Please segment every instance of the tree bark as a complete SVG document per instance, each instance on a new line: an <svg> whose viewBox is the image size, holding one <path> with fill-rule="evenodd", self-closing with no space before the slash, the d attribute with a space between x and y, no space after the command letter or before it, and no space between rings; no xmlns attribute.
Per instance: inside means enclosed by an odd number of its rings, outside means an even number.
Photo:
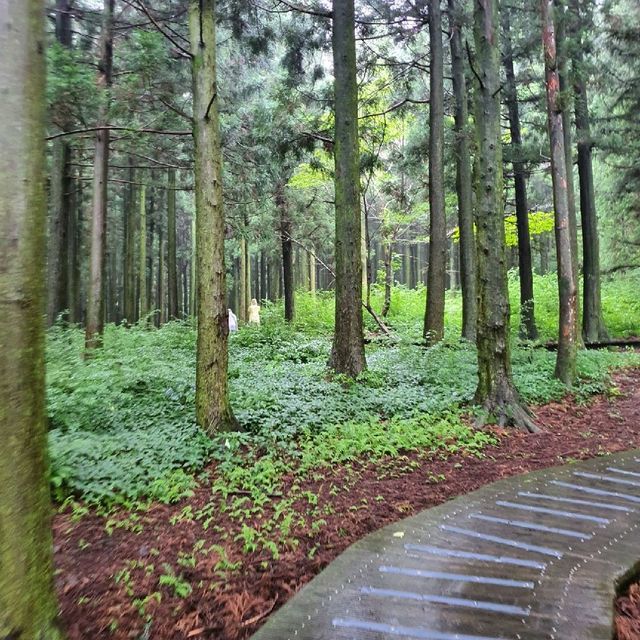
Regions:
<svg viewBox="0 0 640 640"><path fill-rule="evenodd" d="M335 305L335 329L329 365L335 372L354 378L366 369L363 330L362 303L363 298L362 249L362 218L360 200L360 174L358 124L358 91L356 73L354 0L344 0L334 3L332 41L334 73L335 127L334 141L335 185L335 258L336 262Z"/></svg>
<svg viewBox="0 0 640 640"><path fill-rule="evenodd" d="M0 26L0 92L4 117L0 121L2 152L0 156L0 315L2 319L0 371L0 432L2 439L0 469L0 638L13 638L59 640L63 638L59 623L53 576L51 512L46 428L44 342L46 228L45 163L45 59L46 38L43 27L44 8L42 2L35 0L5 0L2 4L2 19Z"/></svg>
<svg viewBox="0 0 640 640"><path fill-rule="evenodd" d="M228 386L228 315L226 297L226 276L224 246L225 226L222 192L222 155L220 139L216 74L215 0L189 0L189 26L192 61L193 109L193 131L195 150L196 239L198 324L196 366L196 421L210 435L239 428L230 406Z"/></svg>
<svg viewBox="0 0 640 640"><path fill-rule="evenodd" d="M158 267L156 285L156 303L158 311L156 318L156 326L160 327L165 321L165 307L164 292L165 252L163 227L159 224L158 231Z"/></svg>
<svg viewBox="0 0 640 640"><path fill-rule="evenodd" d="M72 212L71 203L72 182L71 177L71 147L67 138L62 137L54 140L52 154L51 189L51 214L48 255L48 275L49 279L47 315L48 324L52 325L58 314L70 307L72 303L69 296L69 257L68 253L69 245L68 236ZM63 48L70 49L72 44L71 0L56 0L55 25L56 40ZM73 128L69 112L68 105L57 104L52 107L63 133Z"/></svg>
<svg viewBox="0 0 640 640"><path fill-rule="evenodd" d="M515 204L516 212L520 293L520 313L521 317L520 330L522 337L528 340L535 340L539 336L535 322L533 278L530 235L529 228L529 215L527 201L526 169L522 154L522 144L519 109L514 68L512 43L511 38L509 8L505 6L501 13L504 44L503 64L505 69L506 81L504 92L508 113L512 151L512 163L514 174Z"/></svg>
<svg viewBox="0 0 640 640"><path fill-rule="evenodd" d="M577 325L577 292L572 249L569 208L567 194L567 170L564 143L562 111L559 102L559 77L557 63L555 29L553 18L553 0L541 0L542 23L549 136L551 151L551 164L554 200L559 299L559 343L555 371L555 376L568 385L572 385L576 375Z"/></svg>
<svg viewBox="0 0 640 640"><path fill-rule="evenodd" d="M430 245L426 308L424 326L424 338L430 346L444 339L445 290L446 286L447 255L446 221L444 187L444 100L443 77L443 49L440 0L430 2L429 12L430 60L429 173Z"/></svg>
<svg viewBox="0 0 640 640"><path fill-rule="evenodd" d="M582 334L586 342L595 342L608 339L608 335L602 314L598 226L596 209L592 162L592 141L586 78L583 55L582 20L580 5L576 0L572 0L572 12L578 21L577 38L572 62L573 70L573 85L575 96L575 108L580 194L580 208L582 227L583 253L583 299Z"/></svg>
<svg viewBox="0 0 640 640"><path fill-rule="evenodd" d="M294 277L292 233L292 227L287 208L287 204L284 192L284 186L280 184L277 188L276 193L276 205L280 213L280 230L282 249L282 264L284 299L284 314L286 322L292 322L294 318Z"/></svg>
<svg viewBox="0 0 640 640"><path fill-rule="evenodd" d="M85 349L88 356L93 350L101 345L104 328L104 288L107 188L110 132L108 128L99 128L96 133L94 160L93 193L90 262L90 268L85 335ZM103 19L100 43L101 50L97 83L102 96L98 117L98 126L106 125L108 118L109 90L111 85L113 37L112 31L114 0L104 0Z"/></svg>
<svg viewBox="0 0 640 640"><path fill-rule="evenodd" d="M475 72L478 85L475 92L475 114L478 151L476 157L476 197L478 314L477 333L478 359L478 385L475 396L475 402L482 405L485 411L502 425L509 423L532 431L536 429L513 384L510 355L510 313L507 280L505 235L503 213L503 172L500 117L500 87L498 33L498 0L478 0L474 7Z"/></svg>
<svg viewBox="0 0 640 640"><path fill-rule="evenodd" d="M139 316L140 320L144 320L149 310L148 306L147 271L147 227L146 204L146 185L143 184L140 188L139 211L139 249L138 253L139 259L139 264L138 268L139 274Z"/></svg>
<svg viewBox="0 0 640 640"><path fill-rule="evenodd" d="M136 228L137 224L136 205L136 195L133 183L127 186L127 196L125 200L125 236L126 240L124 266L124 316L128 324L134 324L137 316L136 301L136 267L135 263L136 245ZM131 183L135 182L135 170L130 168L128 178ZM130 158L130 164L134 160Z"/></svg>
<svg viewBox="0 0 640 640"><path fill-rule="evenodd" d="M569 15L566 5L566 0L554 0L554 24L556 31L557 66L559 77L559 97L558 106L562 114L564 147L567 182L567 196L573 268L576 279L576 299L580 300L580 288L578 252L578 234L575 192L573 176L573 168L571 108L571 86L568 65L569 57L568 53L569 43L567 36L567 26L571 27L569 30L570 34L573 30L569 21ZM582 346L580 309L578 303L576 321L578 346Z"/></svg>
<svg viewBox="0 0 640 640"><path fill-rule="evenodd" d="M175 169L168 169L168 176L167 207L167 261L168 303L168 315L170 320L178 319L178 290L177 279L176 214L175 206L176 202L176 193L175 189L176 179Z"/></svg>
<svg viewBox="0 0 640 640"><path fill-rule="evenodd" d="M455 102L454 121L456 173L456 187L458 207L458 221L460 236L460 280L462 292L462 337L470 341L476 341L477 300L475 263L476 264L473 222L472 187L473 183L470 162L471 155L468 128L468 113L464 58L462 39L462 7L459 0L448 0L450 29L451 33L450 41L452 66L452 83Z"/></svg>

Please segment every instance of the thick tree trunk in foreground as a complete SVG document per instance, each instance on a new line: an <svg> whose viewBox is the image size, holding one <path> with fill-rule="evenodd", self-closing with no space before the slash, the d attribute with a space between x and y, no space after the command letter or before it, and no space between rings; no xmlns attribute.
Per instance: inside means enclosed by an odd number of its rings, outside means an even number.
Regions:
<svg viewBox="0 0 640 640"><path fill-rule="evenodd" d="M474 11L474 32L478 86L475 93L475 113L477 142L476 195L478 314L477 334L479 381L474 400L502 425L509 423L532 430L536 429L513 384L510 357L510 313L507 282L506 253L503 213L503 186L500 114L500 87L498 33L498 0L477 0Z"/></svg>
<svg viewBox="0 0 640 640"><path fill-rule="evenodd" d="M512 163L514 174L514 180L518 249L520 296L521 334L524 339L535 340L538 336L535 320L532 262L527 199L526 173L525 164L522 158L522 143L518 99L514 68L512 43L511 39L509 9L505 6L502 10L502 24L504 40L504 54L503 59L506 77L506 81L504 93L507 106L511 138L512 152Z"/></svg>
<svg viewBox="0 0 640 640"><path fill-rule="evenodd" d="M573 84L575 95L575 111L577 138L578 166L580 193L580 208L582 227L583 253L583 299L582 332L585 341L590 342L607 339L608 335L602 313L600 275L599 242L592 162L592 143L587 88L582 50L583 49L581 20L577 30L577 40L573 57ZM581 13L579 2L572 0L572 10L575 18L580 19Z"/></svg>
<svg viewBox="0 0 640 640"><path fill-rule="evenodd" d="M222 156L220 140L216 73L215 0L189 0L189 25L192 60L193 109L195 156L196 247L197 273L197 308L198 322L196 368L196 422L210 435L239 428L231 410L228 387L228 335L229 331L226 295L226 275L224 249L225 225L222 194Z"/></svg>
<svg viewBox="0 0 640 640"><path fill-rule="evenodd" d="M175 169L169 169L168 176L167 209L167 275L168 291L168 316L170 320L178 319L178 298L176 244L176 190L175 192L176 178Z"/></svg>
<svg viewBox="0 0 640 640"><path fill-rule="evenodd" d="M423 335L428 344L434 344L442 340L444 335L445 290L446 286L447 254L446 222L444 188L444 100L443 77L443 49L440 0L435 0L429 5L430 62L429 173L430 243L426 309Z"/></svg>
<svg viewBox="0 0 640 640"><path fill-rule="evenodd" d="M553 17L553 0L541 0L546 89L554 200L559 299L559 337L555 376L568 385L574 384L576 373L577 329L577 298L576 277L573 261L569 209L567 195L567 172L564 142L562 114L559 104L559 78L557 64L555 31Z"/></svg>
<svg viewBox="0 0 640 640"><path fill-rule="evenodd" d="M43 28L44 5L36 0L4 0L1 4L0 43L0 93L3 97L3 117L0 121L0 284L0 316L3 322L0 337L0 434L2 441L0 458L0 638L60 640L63 636L57 622L58 609L54 589L52 558L51 513L48 474L47 436L45 415L44 344L43 316L45 309L46 202L44 188L45 82L44 53L46 40Z"/></svg>
<svg viewBox="0 0 640 640"><path fill-rule="evenodd" d="M90 260L90 268L85 335L85 347L88 354L94 349L101 345L104 326L104 291L105 257L107 190L110 133L108 129L97 129L94 156L93 194ZM104 0L103 20L101 36L101 51L97 85L102 94L98 118L98 126L106 124L108 115L109 89L111 84L112 66L112 29L114 0Z"/></svg>
<svg viewBox="0 0 640 640"><path fill-rule="evenodd" d="M335 113L334 157L335 167L335 213L336 217L335 238L336 280L335 330L329 366L339 373L356 378L366 367L363 333L362 302L362 227L360 201L360 182L356 62L354 10L354 0L342 0L333 4L333 29L332 36L334 75Z"/></svg>
<svg viewBox="0 0 640 640"><path fill-rule="evenodd" d="M463 300L462 319L462 337L475 342L476 332L477 306L475 265L476 261L473 222L472 189L472 179L470 161L470 145L469 141L467 96L462 38L462 9L459 0L448 0L451 37L450 36L453 93L455 98L454 126L455 134L456 184L458 207L458 221L460 236L460 279Z"/></svg>

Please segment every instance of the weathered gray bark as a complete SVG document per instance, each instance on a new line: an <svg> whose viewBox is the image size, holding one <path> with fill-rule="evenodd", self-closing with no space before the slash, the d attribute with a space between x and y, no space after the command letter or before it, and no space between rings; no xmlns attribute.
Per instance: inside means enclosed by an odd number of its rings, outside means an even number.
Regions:
<svg viewBox="0 0 640 640"><path fill-rule="evenodd" d="M429 11L430 56L429 175L430 239L429 264L427 279L427 295L424 328L424 337L428 344L435 344L444 338L444 321L447 260L447 248L444 179L444 99L443 76L443 50L440 0L430 2Z"/></svg>
<svg viewBox="0 0 640 640"><path fill-rule="evenodd" d="M176 176L175 169L169 169L168 174L167 209L167 274L168 292L168 316L170 320L178 318L178 298L176 244L176 193L175 189L176 183Z"/></svg>
<svg viewBox="0 0 640 640"><path fill-rule="evenodd" d="M335 238L336 283L335 328L329 366L339 373L354 378L366 369L363 333L362 302L362 224L360 200L360 178L358 124L358 93L356 73L356 62L354 4L353 0L341 0L333 3L333 22L332 39L334 74L335 125L334 144L335 179L335 213L336 219Z"/></svg>
<svg viewBox="0 0 640 640"><path fill-rule="evenodd" d="M107 188L110 134L109 129L97 129L94 156L93 196L91 228L90 270L85 333L85 348L88 356L93 349L101 345L104 326L104 288ZM100 57L97 84L102 96L98 116L98 127L107 124L108 110L112 71L113 18L114 0L104 0L103 19L100 41Z"/></svg>
<svg viewBox="0 0 640 640"><path fill-rule="evenodd" d="M476 196L478 316L477 335L479 381L474 400L501 425L510 423L532 431L536 429L513 384L510 354L510 313L507 282L506 249L503 213L503 173L500 117L500 88L498 34L498 0L476 0L474 11L475 68L477 83L475 94L475 111L477 146L475 186Z"/></svg>
<svg viewBox="0 0 640 640"><path fill-rule="evenodd" d="M526 169L522 154L522 144L519 109L513 59L513 50L511 38L509 8L505 6L501 14L504 43L503 63L505 68L506 82L504 89L505 102L507 106L511 138L517 227L520 298L521 334L524 339L537 340L538 333L535 321L533 279L530 232L529 231L529 215L527 201Z"/></svg>
<svg viewBox="0 0 640 640"><path fill-rule="evenodd" d="M458 207L458 221L460 236L460 279L463 300L462 319L462 337L475 342L476 333L477 303L475 263L475 245L473 223L472 188L473 183L470 162L471 157L468 124L468 114L464 56L462 41L462 8L460 0L448 0L453 94L455 99L454 114L456 176L456 187Z"/></svg>
<svg viewBox="0 0 640 640"><path fill-rule="evenodd" d="M585 65L582 50L584 45L582 35L583 31L581 6L576 0L571 0L571 7L574 18L578 20L572 65L573 85L575 96L575 108L580 194L580 208L582 227L583 255L583 299L582 332L585 341L592 342L607 339L608 335L602 314L598 224L596 211L592 161L592 141Z"/></svg>
<svg viewBox="0 0 640 640"><path fill-rule="evenodd" d="M189 0L189 24L192 64L193 108L193 130L195 150L196 250L197 272L197 307L198 323L196 369L196 419L201 428L211 435L221 431L237 429L238 425L231 410L228 387L228 315L226 297L226 275L224 250L225 222L222 193L222 156L220 140L216 70L215 0Z"/></svg>
<svg viewBox="0 0 640 640"><path fill-rule="evenodd" d="M45 35L43 27L44 5L38 0L1 0L0 5L0 91L3 113L0 124L0 316L3 325L0 334L0 435L2 442L0 455L0 638L61 640L53 577L51 521L45 406L44 340L46 228L45 165Z"/></svg>
<svg viewBox="0 0 640 640"><path fill-rule="evenodd" d="M569 208L567 194L567 169L564 142L562 112L559 102L560 89L557 62L555 29L553 17L553 0L541 0L542 21L548 120L554 200L559 298L559 334L555 376L568 385L574 384L576 373L577 329L577 296L576 277L573 260Z"/></svg>

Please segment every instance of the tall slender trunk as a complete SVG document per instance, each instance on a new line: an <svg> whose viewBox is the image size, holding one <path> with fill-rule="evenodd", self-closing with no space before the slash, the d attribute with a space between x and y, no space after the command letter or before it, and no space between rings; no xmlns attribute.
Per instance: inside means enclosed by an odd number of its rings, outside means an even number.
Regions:
<svg viewBox="0 0 640 640"><path fill-rule="evenodd" d="M446 276L446 254L447 248L444 185L444 100L443 77L443 50L440 0L434 0L429 7L430 60L429 173L430 239L429 263L426 306L424 326L424 337L428 344L435 344L444 338L444 323Z"/></svg>
<svg viewBox="0 0 640 640"><path fill-rule="evenodd" d="M564 142L562 112L558 103L560 90L557 63L555 29L553 18L553 0L541 0L541 5L549 135L551 151L551 161L554 201L559 295L559 337L555 376L568 385L574 384L576 373L577 329L577 300L576 277L573 261L569 209L567 194L567 169Z"/></svg>
<svg viewBox="0 0 640 640"><path fill-rule="evenodd" d="M135 181L135 169L129 169L128 179L130 183L127 187L127 196L125 200L125 217L126 223L124 269L124 317L130 325L136 321L136 267L135 263L136 243L136 223L137 219L136 210L136 195L134 187L132 183ZM133 158L130 157L129 162L133 164Z"/></svg>
<svg viewBox="0 0 640 640"><path fill-rule="evenodd" d="M0 305L2 357L0 361L0 433L2 437L0 456L0 638L61 640L53 576L51 513L46 427L44 345L46 222L44 123L45 119L45 43L43 3L35 0L8 0L2 3L0 30L0 89L3 114L0 124L1 155L0 160Z"/></svg>
<svg viewBox="0 0 640 640"><path fill-rule="evenodd" d="M293 322L295 312L294 305L293 253L292 238L292 226L290 218L288 214L286 199L284 193L284 186L280 184L277 187L275 201L280 214L280 230L282 249L282 266L284 297L284 314L286 322Z"/></svg>
<svg viewBox="0 0 640 640"><path fill-rule="evenodd" d="M575 0L571 0L571 10L578 22L577 39L572 61L573 71L573 85L575 96L575 107L580 195L580 209L582 226L583 254L583 301L582 332L585 341L590 342L606 339L608 335L602 313L598 226L596 209L592 162L592 141L586 78L583 55L582 20L580 4Z"/></svg>
<svg viewBox="0 0 640 640"><path fill-rule="evenodd" d="M475 93L475 112L477 145L475 180L476 194L478 315L477 334L478 358L478 385L474 400L502 425L509 423L532 430L536 429L513 384L510 355L510 313L507 280L505 235L503 213L503 172L500 115L500 73L498 41L498 0L478 0L474 6L475 65L477 69L477 85Z"/></svg>
<svg viewBox="0 0 640 640"><path fill-rule="evenodd" d="M250 285L249 274L249 267L247 241L243 229L243 234L240 238L240 252L239 295L239 301L240 305L238 309L238 316L240 321L244 323L248 321L248 305L249 294L248 289Z"/></svg>
<svg viewBox="0 0 640 640"><path fill-rule="evenodd" d="M48 294L47 315L48 325L52 324L60 312L71 307L72 303L69 293L69 238L71 222L70 218L73 214L71 203L72 182L71 177L71 148L68 138L62 137L53 141L51 183L51 213L48 255ZM55 31L56 41L63 47L68 49L72 48L72 39L71 0L56 0L55 23ZM68 105L58 104L53 107L56 121L64 132L73 128Z"/></svg>
<svg viewBox="0 0 640 640"><path fill-rule="evenodd" d="M525 339L534 340L539 336L535 322L533 278L530 235L529 228L529 215L527 201L526 171L522 153L522 144L519 109L513 59L513 53L511 37L509 8L504 6L501 13L504 44L503 64L505 69L506 81L504 93L508 112L512 151L512 163L514 174L514 180L517 229L520 294L521 334Z"/></svg>
<svg viewBox="0 0 640 640"><path fill-rule="evenodd" d="M571 108L571 85L568 66L569 58L568 52L569 42L567 35L567 26L571 27L568 32L573 32L569 19L569 13L566 7L566 0L554 0L554 25L556 29L556 43L557 66L559 78L559 89L561 98L558 105L562 116L565 162L567 180L566 185L573 269L576 279L576 299L580 300L580 293L578 237L576 203L573 175L573 168ZM576 321L578 346L582 345L580 308L578 303Z"/></svg>
<svg viewBox="0 0 640 640"><path fill-rule="evenodd" d="M162 225L159 225L158 232L158 265L156 285L156 304L158 309L158 313L156 317L156 326L160 327L165 321L166 316L165 315L164 284L165 260L164 234Z"/></svg>
<svg viewBox="0 0 640 640"><path fill-rule="evenodd" d="M101 345L104 326L104 286L107 191L110 134L108 128L97 129L95 142L90 262L90 268L85 335L85 347L87 354ZM113 36L112 31L114 0L104 0L103 19L100 43L101 50L97 83L102 97L97 121L99 127L107 123L110 85L111 87Z"/></svg>
<svg viewBox="0 0 640 640"><path fill-rule="evenodd" d="M335 320L334 336L329 364L336 372L352 377L359 375L366 367L363 332L362 303L362 218L360 202L360 180L358 122L358 92L356 70L354 0L344 0L333 5L332 46L333 50L335 117L334 152L335 174L335 256L336 263Z"/></svg>
<svg viewBox="0 0 640 640"><path fill-rule="evenodd" d="M314 254L315 252L313 245L308 253L309 284L309 289L311 293L315 296L317 287L316 268L316 259Z"/></svg>
<svg viewBox="0 0 640 640"><path fill-rule="evenodd" d="M385 278L384 300L381 312L381 317L387 317L390 309L392 288L393 284L393 274L392 261L393 253L391 240L384 242L384 256Z"/></svg>
<svg viewBox="0 0 640 640"><path fill-rule="evenodd" d="M197 272L196 268L197 264L196 253L196 218L194 214L191 223L191 239L192 243L191 254L190 292L189 311L192 316L196 318L197 312L197 300L195 294L197 290Z"/></svg>
<svg viewBox="0 0 640 640"><path fill-rule="evenodd" d="M177 267L177 262L176 255L177 251L176 242L176 193L175 189L176 181L176 176L175 169L169 169L168 174L167 209L167 262L168 304L168 315L170 320L176 319L178 315Z"/></svg>
<svg viewBox="0 0 640 640"><path fill-rule="evenodd" d="M197 275L197 303L198 323L196 365L196 421L210 436L218 432L239 428L230 406L228 386L228 336L229 330L226 294L226 273L224 248L225 226L222 192L222 155L220 139L216 74L215 0L189 0L189 28L192 59L193 113L193 130L195 153L196 246Z"/></svg>
<svg viewBox="0 0 640 640"><path fill-rule="evenodd" d="M84 244L83 242L84 232L84 222L83 209L84 205L82 172L82 168L79 168L74 196L74 210L72 218L74 222L73 233L70 232L69 240L73 245L73 250L69 249L70 269L70 283L69 287L70 295L70 322L75 324L82 322L83 316L83 296L82 287L81 268Z"/></svg>
<svg viewBox="0 0 640 640"><path fill-rule="evenodd" d="M147 223L146 200L146 185L142 184L140 188L139 209L139 264L138 268L139 272L139 315L140 321L144 319L148 312L147 265Z"/></svg>

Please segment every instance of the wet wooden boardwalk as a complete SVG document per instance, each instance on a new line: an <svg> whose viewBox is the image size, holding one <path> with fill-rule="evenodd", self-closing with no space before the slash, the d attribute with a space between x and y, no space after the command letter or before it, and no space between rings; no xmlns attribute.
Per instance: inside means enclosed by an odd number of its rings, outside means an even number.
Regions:
<svg viewBox="0 0 640 640"><path fill-rule="evenodd" d="M253 636L254 640L518 640L548 639L609 640L612 636L612 605L615 581L640 559L640 450L528 474L501 481L373 533L349 548L277 613Z"/></svg>

